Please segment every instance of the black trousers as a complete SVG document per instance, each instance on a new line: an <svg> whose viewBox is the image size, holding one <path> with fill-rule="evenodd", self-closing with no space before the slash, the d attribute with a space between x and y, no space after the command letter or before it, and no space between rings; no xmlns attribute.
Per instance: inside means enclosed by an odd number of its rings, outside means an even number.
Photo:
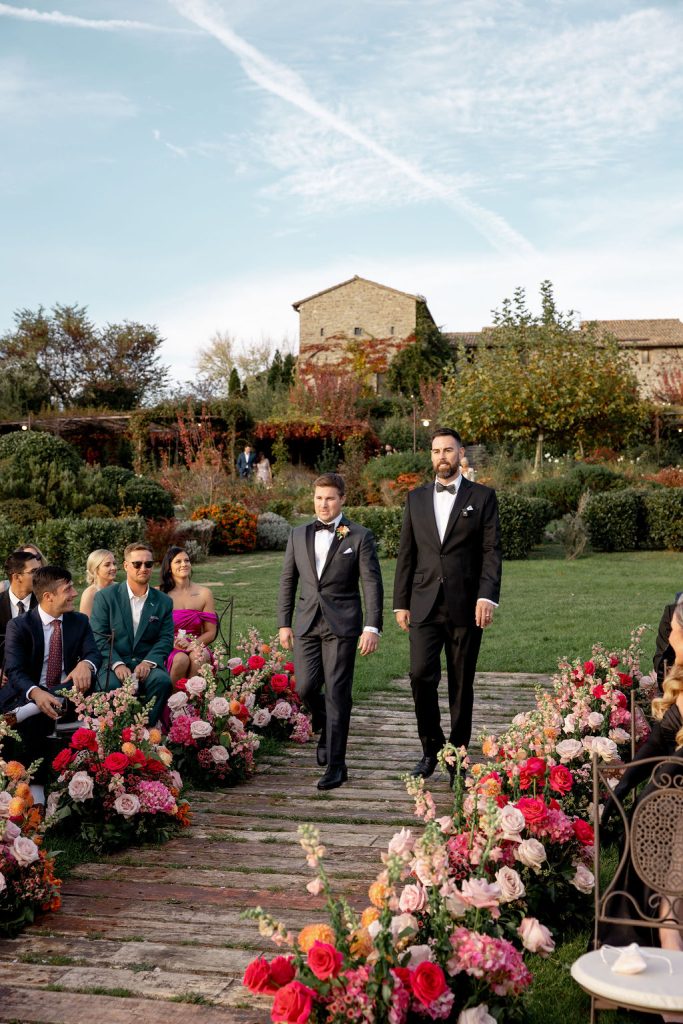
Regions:
<svg viewBox="0 0 683 1024"><path fill-rule="evenodd" d="M294 660L297 692L311 714L314 731L324 730L329 768L344 766L352 705L352 685L358 637L339 637L332 633L323 615L319 612L313 624L306 635L294 637Z"/></svg>
<svg viewBox="0 0 683 1024"><path fill-rule="evenodd" d="M438 687L441 676L441 652L445 652L447 672L450 719L449 741L456 746L468 746L471 736L474 693L473 686L482 633L480 627L453 625L441 594L426 621L410 625L410 677L420 741L425 755L434 756L445 743L438 700Z"/></svg>
<svg viewBox="0 0 683 1024"><path fill-rule="evenodd" d="M26 768L35 761L40 760L40 764L34 773L33 782L42 785L47 781L50 765L50 759L57 753L57 749L50 744L47 738L53 733L55 721L47 715L40 713L26 719L14 728L21 738L17 741L7 737L4 743L2 755L8 761L12 759L20 761Z"/></svg>

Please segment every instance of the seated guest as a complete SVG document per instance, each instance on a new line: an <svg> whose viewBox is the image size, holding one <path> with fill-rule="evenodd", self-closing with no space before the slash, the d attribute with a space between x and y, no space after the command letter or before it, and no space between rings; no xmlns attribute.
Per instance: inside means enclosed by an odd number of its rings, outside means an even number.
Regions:
<svg viewBox="0 0 683 1024"><path fill-rule="evenodd" d="M21 546L19 550L34 554L43 568L47 564L47 561L45 557L37 546L31 543L28 543ZM8 589L10 584L8 579L0 581L0 595Z"/></svg>
<svg viewBox="0 0 683 1024"><path fill-rule="evenodd" d="M215 610L213 594L210 589L193 583L191 578L192 566L186 551L180 547L172 546L166 553L162 562L160 590L168 595L173 602L174 646L166 664L174 684L180 679L196 674L202 665L211 659L211 653L205 649L216 638L218 619Z"/></svg>
<svg viewBox="0 0 683 1024"><path fill-rule="evenodd" d="M21 549L12 553L5 562L5 571L10 585L0 596L0 664L4 664L5 646L5 635L7 624L13 619L36 607L37 602L33 592L33 574L40 566L40 562L34 553Z"/></svg>
<svg viewBox="0 0 683 1024"><path fill-rule="evenodd" d="M672 616L677 603L682 597L683 593L678 593L674 602L665 606L660 623L657 637L655 654L653 660L653 665L659 688L661 689L665 673L665 666L671 667L675 660L675 653L669 642L669 638L672 626Z"/></svg>
<svg viewBox="0 0 683 1024"><path fill-rule="evenodd" d="M61 711L60 691L73 687L83 693L88 691L101 660L87 617L73 610L76 593L70 573L60 566L37 567L33 577L34 593L38 605L25 614L14 618L6 628L6 669L8 683L0 692L0 710L7 713L4 719L20 733L22 750L12 754L26 765L39 758L43 759L34 778L34 784L40 787L44 781L48 761L45 741ZM34 792L36 802L43 803L42 791Z"/></svg>
<svg viewBox="0 0 683 1024"><path fill-rule="evenodd" d="M131 675L139 682L138 691L144 703L154 701L148 717L150 725L156 724L171 690L171 680L164 667L173 647L173 604L170 598L149 586L154 561L151 551L144 543L131 543L125 549L123 567L126 573L126 581L99 590L95 595L90 622L105 663L100 671L98 686L103 690L117 689Z"/></svg>
<svg viewBox="0 0 683 1024"><path fill-rule="evenodd" d="M614 792L620 802L633 789L652 775L653 764L639 765L639 761L647 758L672 755L683 758L683 602L679 601L673 608L669 641L675 661L664 680L662 697L655 698L652 703L654 722L650 735L638 751L631 765L624 773ZM624 945L636 941L643 945L659 945L663 948L683 950L682 934L670 928L662 927L651 931L643 927L606 923L601 927L600 941L613 945ZM652 914L653 894L644 884L630 861L627 861L615 888L629 894L648 916ZM609 915L637 920L636 909L625 896L616 895L609 903ZM608 800L602 818L602 823L615 814L615 804ZM655 783L649 782L638 796L636 804L655 790ZM675 777L680 774L680 766L663 762L664 770ZM680 837L683 843L683 818L679 822ZM677 910L683 913L683 907L678 900L678 905ZM669 907L664 902L663 909L668 913Z"/></svg>
<svg viewBox="0 0 683 1024"><path fill-rule="evenodd" d="M80 596L79 611L89 617L91 615L95 594L100 590L114 583L117 571L115 557L112 552L106 549L95 549L88 557L86 564L86 580L89 585Z"/></svg>

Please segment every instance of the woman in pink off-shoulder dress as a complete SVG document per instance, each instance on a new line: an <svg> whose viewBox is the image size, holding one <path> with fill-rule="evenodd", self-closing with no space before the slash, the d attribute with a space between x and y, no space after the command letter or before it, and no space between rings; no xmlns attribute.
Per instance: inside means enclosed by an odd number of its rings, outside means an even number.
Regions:
<svg viewBox="0 0 683 1024"><path fill-rule="evenodd" d="M191 578L192 568L189 557L183 547L171 546L162 560L160 590L168 594L173 602L174 638L174 647L165 665L174 684L180 679L196 675L204 663L214 660L208 646L214 641L217 633L218 619L215 609L213 594L209 588L193 583Z"/></svg>

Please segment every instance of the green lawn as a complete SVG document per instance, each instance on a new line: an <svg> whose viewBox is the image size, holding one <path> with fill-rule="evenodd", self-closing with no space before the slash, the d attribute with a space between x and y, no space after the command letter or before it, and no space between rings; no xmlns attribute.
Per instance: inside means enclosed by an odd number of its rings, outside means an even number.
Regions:
<svg viewBox="0 0 683 1024"><path fill-rule="evenodd" d="M554 548L545 547L527 561L504 563L501 603L494 624L485 635L478 667L483 671L553 672L560 656L587 657L594 642L601 641L614 648L626 645L631 629L642 622L649 623L655 632L646 635L643 668L649 668L658 623L664 605L683 587L683 555L670 552L644 552L593 556L572 562L565 561ZM268 637L275 632L277 596L282 553L259 553L213 559L195 568L195 580L219 584L212 588L220 604L221 597L235 596L234 636L238 636L252 624ZM381 655L359 660L355 679L358 697L386 685L392 679L406 674L408 662L408 638L397 629L390 607L395 561L382 560L385 589L385 629L380 648Z"/></svg>

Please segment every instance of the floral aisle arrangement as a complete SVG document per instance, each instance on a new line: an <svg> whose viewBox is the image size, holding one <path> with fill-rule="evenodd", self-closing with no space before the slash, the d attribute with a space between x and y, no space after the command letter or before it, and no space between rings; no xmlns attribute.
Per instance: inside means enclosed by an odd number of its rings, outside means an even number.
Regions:
<svg viewBox="0 0 683 1024"><path fill-rule="evenodd" d="M48 799L46 825L50 829L76 831L98 852L145 841L165 841L189 823L189 804L180 798L182 778L171 766L174 755L161 743L161 731L146 727L147 707L138 700L136 680L129 678L120 688L109 693L97 693L85 696L74 691L69 692L83 726L75 731L68 748L61 751L53 761L53 768L59 773Z"/></svg>
<svg viewBox="0 0 683 1024"><path fill-rule="evenodd" d="M57 910L61 902L59 892L61 883L55 876L53 859L42 847L42 827L40 813L34 804L29 785L31 778L31 768L26 768L18 761L5 762L1 756L2 740L6 735L15 736L0 719L0 936L13 937L27 924L32 922L37 911Z"/></svg>
<svg viewBox="0 0 683 1024"><path fill-rule="evenodd" d="M219 692L217 678L210 664L205 664L197 676L181 680L176 684L178 688L167 701L171 719L166 740L184 778L201 787L233 785L252 774L255 767L255 753L259 745L259 737L245 726L251 716L246 704L230 693L224 695Z"/></svg>
<svg viewBox="0 0 683 1024"><path fill-rule="evenodd" d="M645 627L639 627L632 635L629 647L619 652L609 652L600 644L594 646L590 658L585 661L560 660L551 691L537 694L535 709L515 716L509 729L499 736L483 736L482 749L490 768L502 772L515 796L533 789L533 795L542 791L546 797L558 792L557 785L562 774L566 782L564 805L585 814L592 798L591 781L591 757L594 750L604 762L630 760L631 727L630 693L636 687L639 700L647 705L653 693L654 680L639 671L640 641ZM637 744L649 735L649 726L641 706L637 702L633 727ZM563 766L570 775L559 772Z"/></svg>
<svg viewBox="0 0 683 1024"><path fill-rule="evenodd" d="M294 665L283 651L279 650L275 638L270 644L264 643L258 632L252 628L238 646L243 656L231 659L228 665L231 676L225 685L234 697L243 702L250 712L250 725L262 734L299 743L306 743L312 735L310 716L302 709L301 701L295 689Z"/></svg>

